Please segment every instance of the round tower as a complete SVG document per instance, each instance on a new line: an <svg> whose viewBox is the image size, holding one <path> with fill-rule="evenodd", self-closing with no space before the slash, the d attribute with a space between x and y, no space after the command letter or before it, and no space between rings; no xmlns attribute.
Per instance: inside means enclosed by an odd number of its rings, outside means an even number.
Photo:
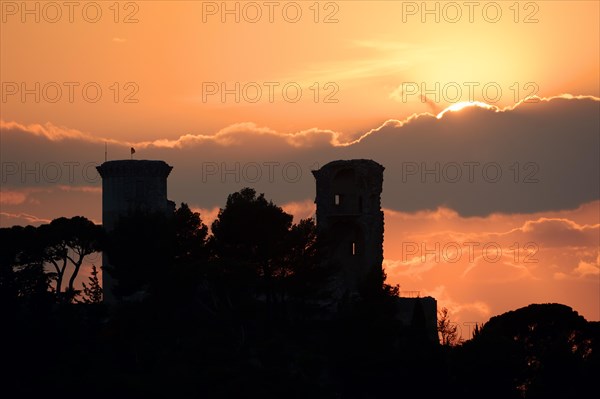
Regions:
<svg viewBox="0 0 600 399"><path fill-rule="evenodd" d="M157 160L117 160L108 161L97 167L98 172L102 178L102 223L106 232L112 231L120 217L136 211L155 212L170 212L174 210L174 204L167 197L167 178L173 168L165 162ZM104 301L108 303L115 302L112 293L113 282L108 274L103 272L102 275L104 295ZM108 257L103 253L103 265L108 266Z"/></svg>

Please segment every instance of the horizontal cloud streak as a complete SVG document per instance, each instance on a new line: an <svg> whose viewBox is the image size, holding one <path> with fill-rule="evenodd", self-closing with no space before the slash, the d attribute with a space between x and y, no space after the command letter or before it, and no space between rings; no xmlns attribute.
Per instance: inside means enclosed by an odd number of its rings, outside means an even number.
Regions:
<svg viewBox="0 0 600 399"><path fill-rule="evenodd" d="M525 102L504 109L473 106L441 115L419 114L402 121L389 120L348 143L341 133L317 128L293 133L283 133L251 123L238 123L211 134L187 134L174 140L166 139L133 143L108 140L75 130L56 127L48 123L44 125L23 125L13 122L2 122L3 185L10 189L53 184L82 186L99 185L100 179L93 168L104 159L104 142L108 142L108 159L128 158L131 145L137 149L136 156L147 159L163 159L175 167L168 181L170 196L177 202L185 201L208 208L222 205L227 195L245 186L251 186L280 203L298 202L314 196L314 180L310 171L334 159L370 158L385 166L383 202L388 209L409 212L445 207L456 211L463 216L484 216L494 213L526 213L573 208L599 198L598 109L600 100L593 97L564 95L531 103ZM26 170L40 169L32 174L44 175L44 165L48 163L78 163L74 181L66 181L68 165L63 167L62 180L53 183L43 178L34 179ZM8 175L6 165L12 167Z"/></svg>

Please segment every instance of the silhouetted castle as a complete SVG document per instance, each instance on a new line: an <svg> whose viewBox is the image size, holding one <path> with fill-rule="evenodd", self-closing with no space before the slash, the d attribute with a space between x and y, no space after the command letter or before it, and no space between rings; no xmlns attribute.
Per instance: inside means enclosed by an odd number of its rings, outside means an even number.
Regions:
<svg viewBox="0 0 600 399"><path fill-rule="evenodd" d="M118 160L116 161L108 161L97 167L98 172L102 178L102 223L106 232L112 231L119 218L135 211L156 212L174 212L175 204L167 199L167 178L173 168L163 161L153 160ZM113 283L108 273L102 273L104 297L105 302L111 303L115 300L112 294ZM109 266L108 257L103 252L103 266Z"/></svg>
<svg viewBox="0 0 600 399"><path fill-rule="evenodd" d="M369 275L381 274L383 259L384 215L381 206L384 167L373 160L358 159L333 161L312 172L316 180L316 212L317 232L327 243L323 261L340 268L340 273L334 289L337 298L354 294ZM175 211L175 204L167 199L167 179L173 167L163 161L143 160L121 160L106 162L96 168L103 179L103 205L102 218L105 231L113 230L119 217L135 211L160 212L168 213ZM406 325L412 325L417 320L421 320L428 336L437 341L437 301L431 297L401 297L396 300L396 317ZM112 291L113 283L108 273L103 273L103 286L105 302L110 303L115 301ZM109 266L108 257L103 253L103 266Z"/></svg>

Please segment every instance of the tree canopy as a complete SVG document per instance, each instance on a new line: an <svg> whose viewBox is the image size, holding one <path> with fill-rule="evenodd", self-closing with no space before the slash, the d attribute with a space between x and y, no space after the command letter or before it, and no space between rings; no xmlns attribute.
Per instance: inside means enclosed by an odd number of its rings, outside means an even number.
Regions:
<svg viewBox="0 0 600 399"><path fill-rule="evenodd" d="M0 260L0 290L3 294L17 298L27 298L37 295L45 295L51 291L58 301L71 302L79 291L75 286L75 282L85 259L88 255L100 251L103 234L102 228L84 217L77 216L70 218L62 217L36 227L31 226L23 227L16 226L9 228L0 228L0 235L2 242L7 244ZM65 291L62 290L65 277L68 277L68 283Z"/></svg>
<svg viewBox="0 0 600 399"><path fill-rule="evenodd" d="M337 308L331 306L331 285L340 265L329 265L321 259L326 241L321 241L313 219L294 221L291 215L249 187L230 195L209 229L200 215L183 202L172 214L136 212L121 218L113 230L104 235L101 227L82 217L59 218L41 226L0 228L0 303L6 337L0 341L0 351L7 366L3 372L3 389L28 397L54 391L66 396L116 396L298 397L384 398L402 396L525 399L583 397L594 390L600 366L598 352L599 322L588 322L570 307L557 304L532 305L491 318L466 342L459 341L446 309L441 310L438 324L443 346L425 337L425 314L421 301L416 301L410 325L405 325L395 317L398 286L387 285L385 270L372 269L358 288L357 299L339 302ZM118 280L114 293L122 299L108 311L100 302L102 293L96 265L87 281L76 288L77 276L89 255L98 250L106 251L112 267L103 270Z"/></svg>

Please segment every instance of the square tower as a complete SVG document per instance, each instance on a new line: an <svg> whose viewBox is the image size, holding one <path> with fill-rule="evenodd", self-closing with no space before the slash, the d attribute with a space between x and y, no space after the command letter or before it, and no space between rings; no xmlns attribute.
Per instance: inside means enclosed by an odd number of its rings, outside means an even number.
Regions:
<svg viewBox="0 0 600 399"><path fill-rule="evenodd" d="M373 160L358 159L356 160L341 160L333 161L312 172L316 180L316 208L317 230L325 246L324 255L326 261L341 268L340 291L355 292L362 281L371 273L381 271L383 259L384 216L381 207L381 197L384 167Z"/></svg>

